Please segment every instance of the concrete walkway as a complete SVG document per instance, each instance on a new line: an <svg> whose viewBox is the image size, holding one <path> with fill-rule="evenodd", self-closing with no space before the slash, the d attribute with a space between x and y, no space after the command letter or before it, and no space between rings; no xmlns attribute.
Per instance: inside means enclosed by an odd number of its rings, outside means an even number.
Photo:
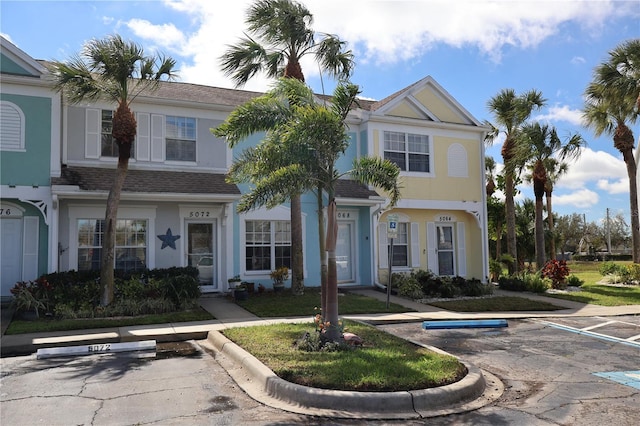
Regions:
<svg viewBox="0 0 640 426"><path fill-rule="evenodd" d="M472 410L490 403L501 395L503 386L496 377L471 365L467 365L469 373L462 381L444 387L407 392L379 393L372 400L371 393L349 392L315 389L292 384L281 379L254 357L226 339L219 331L232 327L287 322L312 321L310 316L294 318L260 318L248 312L227 297L206 294L200 301L201 306L214 316L215 320L198 322L151 325L75 331L12 335L3 335L13 313L8 309L2 308L2 334L0 345L2 356L31 354L42 348L151 340L159 342L194 340L218 353L216 359L246 393L264 404L287 411L316 416L380 419L401 419L424 418ZM495 290L495 295L524 297L548 302L565 309L554 311L534 312L461 313L448 311L395 296L390 296L390 302L407 307L407 312L392 314L343 315L344 318L364 321L375 324L417 322L426 320L465 319L514 319L577 316L607 316L640 314L640 305L609 307L589 305L538 295ZM386 294L370 288L351 288L351 292L386 301Z"/></svg>

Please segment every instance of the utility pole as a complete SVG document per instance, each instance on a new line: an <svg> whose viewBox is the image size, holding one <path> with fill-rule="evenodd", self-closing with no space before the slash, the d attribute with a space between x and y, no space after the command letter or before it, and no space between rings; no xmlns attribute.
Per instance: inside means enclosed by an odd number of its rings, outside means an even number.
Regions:
<svg viewBox="0 0 640 426"><path fill-rule="evenodd" d="M607 219L607 238L608 250L608 254L611 255L612 254L611 249L611 236L610 227L611 229L610 223L609 208L606 209Z"/></svg>

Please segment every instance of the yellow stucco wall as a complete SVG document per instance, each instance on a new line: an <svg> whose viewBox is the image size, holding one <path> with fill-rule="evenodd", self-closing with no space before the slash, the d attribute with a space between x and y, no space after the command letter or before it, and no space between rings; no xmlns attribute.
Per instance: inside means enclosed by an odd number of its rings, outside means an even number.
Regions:
<svg viewBox="0 0 640 426"><path fill-rule="evenodd" d="M456 260L456 268L459 266L457 241L457 222L463 222L465 226L466 279L475 278L482 280L484 276L482 257L482 232L475 217L465 211L447 210L395 209L383 214L380 220L381 223L386 222L389 214L407 215L409 223L417 223L419 226L420 256L420 268L409 268L414 270L419 269L428 270L427 235L427 222L433 222L438 223L438 217L442 215L451 217L454 221L446 223L453 225L455 234L454 239L456 246L454 253ZM378 269L378 277L381 282L386 282L385 278L389 269ZM408 245L411 246L411 240Z"/></svg>
<svg viewBox="0 0 640 426"><path fill-rule="evenodd" d="M422 119L423 117L422 115L417 113L415 109L411 107L408 103L403 102L387 112L387 115L412 118Z"/></svg>
<svg viewBox="0 0 640 426"><path fill-rule="evenodd" d="M467 124L440 98L435 93L430 86L426 86L423 90L414 94L414 97L424 105L441 121L451 123Z"/></svg>

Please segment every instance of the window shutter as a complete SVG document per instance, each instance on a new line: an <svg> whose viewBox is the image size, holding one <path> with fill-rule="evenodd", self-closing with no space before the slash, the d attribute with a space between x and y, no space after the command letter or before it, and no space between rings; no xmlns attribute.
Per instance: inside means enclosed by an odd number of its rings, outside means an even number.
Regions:
<svg viewBox="0 0 640 426"><path fill-rule="evenodd" d="M438 274L437 247L435 222L427 222L427 266L429 270L435 274Z"/></svg>
<svg viewBox="0 0 640 426"><path fill-rule="evenodd" d="M378 245L379 269L385 269L389 267L388 258L389 254L388 251L387 228L387 223L379 223L378 228Z"/></svg>
<svg viewBox="0 0 640 426"><path fill-rule="evenodd" d="M420 252L419 223L410 223L411 235L411 268L420 268Z"/></svg>
<svg viewBox="0 0 640 426"><path fill-rule="evenodd" d="M456 143L451 145L448 149L447 153L448 167L448 176L453 177L468 177L468 163L467 154L466 150L462 144Z"/></svg>
<svg viewBox="0 0 640 426"><path fill-rule="evenodd" d="M465 233L465 223L461 222L457 222L457 242L458 248L457 252L458 256L458 271L457 275L462 277L466 277L467 273L466 268L466 260Z"/></svg>
<svg viewBox="0 0 640 426"><path fill-rule="evenodd" d="M150 157L150 140L151 136L150 121L150 113L137 113L137 131L135 147L136 149L136 159L140 161L149 161Z"/></svg>
<svg viewBox="0 0 640 426"><path fill-rule="evenodd" d="M24 219L23 242L23 255L22 278L24 280L35 280L38 276L38 250L39 228L39 217L27 216Z"/></svg>
<svg viewBox="0 0 640 426"><path fill-rule="evenodd" d="M156 162L160 162L164 161L164 116L155 114L151 115L151 161Z"/></svg>
<svg viewBox="0 0 640 426"><path fill-rule="evenodd" d="M101 114L101 110L95 109L87 109L85 116L85 158L93 159L97 159L100 157L101 149L101 122L102 118Z"/></svg>
<svg viewBox="0 0 640 426"><path fill-rule="evenodd" d="M24 119L22 113L17 107L10 103L4 101L0 103L1 107L0 112L0 148L4 150L21 150L25 148L24 143Z"/></svg>

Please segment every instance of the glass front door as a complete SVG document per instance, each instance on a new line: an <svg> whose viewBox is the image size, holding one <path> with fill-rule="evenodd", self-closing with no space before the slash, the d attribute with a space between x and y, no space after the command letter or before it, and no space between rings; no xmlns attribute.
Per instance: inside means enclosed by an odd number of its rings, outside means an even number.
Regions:
<svg viewBox="0 0 640 426"><path fill-rule="evenodd" d="M453 225L436 225L437 236L438 270L438 275L445 276L455 276L455 271L454 258L453 229Z"/></svg>
<svg viewBox="0 0 640 426"><path fill-rule="evenodd" d="M214 223L187 222L187 265L192 266L197 268L199 272L199 279L201 286L205 286L211 289L217 289L216 272L217 271L216 258L214 250L215 233Z"/></svg>
<svg viewBox="0 0 640 426"><path fill-rule="evenodd" d="M339 282L351 282L355 281L354 255L355 251L353 243L354 239L353 236L355 223L351 222L344 222L342 221L338 223L338 231L336 249L337 277Z"/></svg>

